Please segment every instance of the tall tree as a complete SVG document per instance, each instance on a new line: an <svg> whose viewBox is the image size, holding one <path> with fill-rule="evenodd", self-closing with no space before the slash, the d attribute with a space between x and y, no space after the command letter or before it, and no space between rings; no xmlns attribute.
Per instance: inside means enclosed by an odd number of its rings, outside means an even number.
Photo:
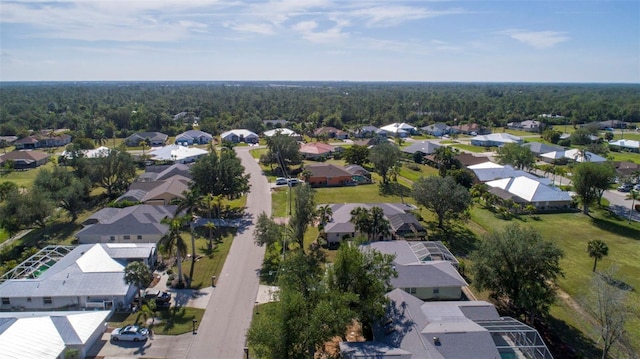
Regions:
<svg viewBox="0 0 640 359"><path fill-rule="evenodd" d="M298 243L300 249L304 249L304 235L308 226L314 220L316 215L315 202L315 190L310 185L302 184L295 187L295 198L293 208L293 213L290 219L290 224L292 232L292 239Z"/></svg>
<svg viewBox="0 0 640 359"><path fill-rule="evenodd" d="M377 240L390 234L390 226L389 221L385 218L383 210L379 207L375 206L370 209L359 207L354 208L351 212L351 217L350 221L354 224L356 231L361 233L366 234L368 242L369 241Z"/></svg>
<svg viewBox="0 0 640 359"><path fill-rule="evenodd" d="M598 260L602 259L603 257L608 255L608 246L604 241L600 240L592 240L588 242L587 251L590 257L594 258L594 262L592 271L595 273Z"/></svg>
<svg viewBox="0 0 640 359"><path fill-rule="evenodd" d="M189 286L191 286L195 267L197 252L196 254L195 238L193 224L195 220L195 213L199 210L202 203L202 196L194 190L183 191L182 196L175 198L172 202L177 205L176 213L180 214L184 211L186 215L185 218L187 219L190 233L192 253L191 260L192 261L190 269L189 280Z"/></svg>
<svg viewBox="0 0 640 359"><path fill-rule="evenodd" d="M287 167L301 163L302 156L299 150L299 146L295 138L284 134L277 134L267 139L267 146L268 150L267 157L273 161L278 165L278 161L282 161L282 165Z"/></svg>
<svg viewBox="0 0 640 359"><path fill-rule="evenodd" d="M621 289L611 284L617 281L615 277L616 273L615 269L601 274L594 275L586 293L580 300L582 306L595 321L598 332L602 341L602 359L606 359L611 349L617 344L621 343L626 339L628 334L625 329L625 325L632 312L627 303L627 291Z"/></svg>
<svg viewBox="0 0 640 359"><path fill-rule="evenodd" d="M458 169L462 167L460 161L456 158L459 153L459 150L450 146L442 146L437 148L434 152L434 159L436 163L441 177L445 177L450 170L454 169Z"/></svg>
<svg viewBox="0 0 640 359"><path fill-rule="evenodd" d="M221 195L233 200L249 190L249 175L244 173L244 168L241 164L240 160L236 155L235 151L227 149L223 149L220 153L212 152L196 161L192 166L190 171L193 179L192 188L203 194Z"/></svg>
<svg viewBox="0 0 640 359"><path fill-rule="evenodd" d="M284 230L283 226L278 224L272 219L267 216L266 213L263 212L258 216L254 233L254 240L257 245L261 246L265 245L269 246L280 241L284 241Z"/></svg>
<svg viewBox="0 0 640 359"><path fill-rule="evenodd" d="M602 195L609 185L615 176L615 170L611 165L604 163L583 162L575 165L573 169L573 178L572 176L573 189L581 199L583 206L583 214L589 214L589 205L600 199Z"/></svg>
<svg viewBox="0 0 640 359"><path fill-rule="evenodd" d="M331 205L327 204L323 204L325 205L322 205L317 208L317 212L316 214L320 221L320 223L323 227L329 222L332 220L333 212Z"/></svg>
<svg viewBox="0 0 640 359"><path fill-rule="evenodd" d="M8 198L9 194L14 192L18 193L18 185L14 182L9 181L5 181L5 182L0 183L0 202L1 202Z"/></svg>
<svg viewBox="0 0 640 359"><path fill-rule="evenodd" d="M419 178L413 185L412 194L417 203L432 211L437 215L439 228L444 228L444 223L450 220L464 217L472 201L469 191L464 187L460 185L451 177L441 177L433 176L428 178L423 177Z"/></svg>
<svg viewBox="0 0 640 359"><path fill-rule="evenodd" d="M163 222L169 225L169 229L167 233L160 238L158 245L162 252L169 256L175 255L178 272L178 286L182 288L183 284L182 259L184 253L187 253L187 246L181 235L182 228L186 220L184 217L176 217L178 218L168 219Z"/></svg>
<svg viewBox="0 0 640 359"><path fill-rule="evenodd" d="M478 249L472 253L474 280L475 285L481 290L491 290L491 297L498 300L505 300L513 309L522 314L527 314L531 324L536 315L547 313L550 306L555 299L555 282L562 273L559 262L563 255L562 251L551 242L544 240L540 233L529 227L523 227L517 224L508 224L504 229L495 231L485 236Z"/></svg>
<svg viewBox="0 0 640 359"><path fill-rule="evenodd" d="M398 147L392 143L388 142L382 143L372 147L369 154L369 160L383 179L383 184L389 184L389 179L388 172L395 164L401 160L402 154Z"/></svg>
<svg viewBox="0 0 640 359"><path fill-rule="evenodd" d="M152 281L153 277L152 273L149 267L144 263L140 261L135 261L128 263L124 270L124 283L135 286L138 292L138 308L142 308L142 296L141 292L142 288L147 286Z"/></svg>
<svg viewBox="0 0 640 359"><path fill-rule="evenodd" d="M109 197L113 197L115 194L125 190L134 178L136 173L135 163L133 157L125 151L117 149L111 149L107 156L91 159L91 164L89 168L92 180L97 183L106 190Z"/></svg>
<svg viewBox="0 0 640 359"><path fill-rule="evenodd" d="M68 171L65 167L55 167L51 170L43 169L39 171L34 182L34 187L47 196L56 204L67 211L71 216L71 222L75 221L80 211L84 208L91 189L91 181L86 177L80 178L73 172Z"/></svg>
<svg viewBox="0 0 640 359"><path fill-rule="evenodd" d="M531 168L535 162L535 154L528 147L522 146L516 143L507 143L497 149L497 159L500 164L507 164L511 165L515 168L520 170L524 169Z"/></svg>
<svg viewBox="0 0 640 359"><path fill-rule="evenodd" d="M365 146L358 145L354 145L344 150L344 158L346 162L350 164L354 164L362 166L369 161L369 149Z"/></svg>
<svg viewBox="0 0 640 359"><path fill-rule="evenodd" d="M333 290L343 293L355 293L359 295L359 299L352 307L363 324L370 327L378 319L384 315L384 309L387 302L385 294L392 289L390 279L398 276L393 265L394 255L383 254L367 246L358 247L351 245L342 245L337 251L333 266L329 270L328 278L329 285Z"/></svg>

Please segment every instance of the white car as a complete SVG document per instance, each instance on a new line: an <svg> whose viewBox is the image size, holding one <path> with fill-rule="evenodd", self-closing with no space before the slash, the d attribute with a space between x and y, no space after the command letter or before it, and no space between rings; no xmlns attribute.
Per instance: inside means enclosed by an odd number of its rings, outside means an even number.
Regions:
<svg viewBox="0 0 640 359"><path fill-rule="evenodd" d="M111 333L111 341L117 341L121 340L126 341L131 341L135 342L147 340L149 334L148 329L137 326L128 326L121 328L114 329Z"/></svg>
<svg viewBox="0 0 640 359"><path fill-rule="evenodd" d="M286 185L288 183L286 178L282 177L277 177L279 178L276 178L275 184L278 185Z"/></svg>

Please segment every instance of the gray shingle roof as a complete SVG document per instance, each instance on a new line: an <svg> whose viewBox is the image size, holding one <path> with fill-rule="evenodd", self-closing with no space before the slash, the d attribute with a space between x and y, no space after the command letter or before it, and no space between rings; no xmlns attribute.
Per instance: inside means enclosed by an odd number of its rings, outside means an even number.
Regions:
<svg viewBox="0 0 640 359"><path fill-rule="evenodd" d="M151 235L164 234L168 229L167 225L160 223L164 218L172 218L178 206L172 205L159 206L149 205L138 205L120 209L116 208L106 208L97 212L82 224L88 225L77 233L76 236L89 235L126 235L130 234L141 235Z"/></svg>
<svg viewBox="0 0 640 359"><path fill-rule="evenodd" d="M408 146L401 149L403 152L413 154L417 152L420 152L424 154L430 154L434 153L437 148L442 147L439 144L428 141L421 141Z"/></svg>
<svg viewBox="0 0 640 359"><path fill-rule="evenodd" d="M396 288L409 288L462 287L468 285L466 282L449 261L438 261L436 262L426 262L421 264L401 265L395 266L399 277L391 279L391 285Z"/></svg>

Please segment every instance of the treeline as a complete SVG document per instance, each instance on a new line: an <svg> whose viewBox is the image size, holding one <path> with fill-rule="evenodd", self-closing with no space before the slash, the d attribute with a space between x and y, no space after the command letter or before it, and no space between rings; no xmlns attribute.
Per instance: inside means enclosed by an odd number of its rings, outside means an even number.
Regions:
<svg viewBox="0 0 640 359"><path fill-rule="evenodd" d="M241 82L218 83L192 82L151 82L61 83L2 83L0 90L0 135L21 135L33 130L68 128L76 132L77 137L124 137L134 131L144 130L161 131L172 135L187 128L197 119L201 129L217 134L228 129L241 127L259 131L265 129L262 120L284 119L314 127L327 125L345 129L370 124L378 126L394 122L408 121L420 127L437 121L453 123L477 122L489 126L504 126L507 122L538 118L540 114L559 115L563 118L539 118L547 123L572 124L609 120L640 122L640 85L605 84L431 83L358 83L322 82L282 83Z"/></svg>

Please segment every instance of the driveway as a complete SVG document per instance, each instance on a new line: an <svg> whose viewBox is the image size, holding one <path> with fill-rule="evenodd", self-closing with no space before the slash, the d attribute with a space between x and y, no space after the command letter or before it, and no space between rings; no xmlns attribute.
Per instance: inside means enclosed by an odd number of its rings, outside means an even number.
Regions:
<svg viewBox="0 0 640 359"><path fill-rule="evenodd" d="M110 342L110 334L112 327L103 334L102 338L95 343L89 351L87 357L98 357L106 359L135 358L145 357L150 358L187 358L187 352L193 340L194 335L190 333L176 336L156 335L144 342Z"/></svg>

